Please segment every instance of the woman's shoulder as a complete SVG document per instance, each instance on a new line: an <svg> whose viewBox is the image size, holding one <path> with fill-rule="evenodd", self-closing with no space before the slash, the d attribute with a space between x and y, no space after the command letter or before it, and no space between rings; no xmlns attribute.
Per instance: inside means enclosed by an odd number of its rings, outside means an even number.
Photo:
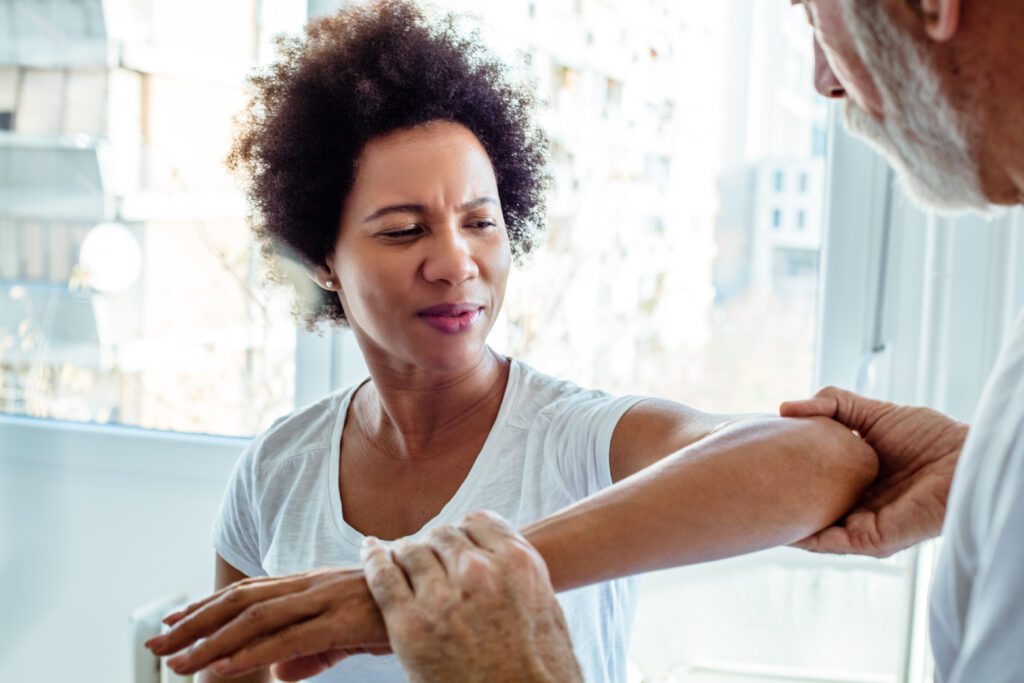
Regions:
<svg viewBox="0 0 1024 683"><path fill-rule="evenodd" d="M355 384L331 393L313 403L298 408L274 421L269 428L257 436L246 450L245 456L255 470L263 471L298 456L329 452L332 444L332 437L339 418L359 384Z"/></svg>
<svg viewBox="0 0 1024 683"><path fill-rule="evenodd" d="M514 371L517 381L516 392L519 405L517 412L533 416L556 410L561 406L581 401L606 399L614 400L614 396L602 390L585 388L570 380L558 378L539 371L521 360L512 359Z"/></svg>

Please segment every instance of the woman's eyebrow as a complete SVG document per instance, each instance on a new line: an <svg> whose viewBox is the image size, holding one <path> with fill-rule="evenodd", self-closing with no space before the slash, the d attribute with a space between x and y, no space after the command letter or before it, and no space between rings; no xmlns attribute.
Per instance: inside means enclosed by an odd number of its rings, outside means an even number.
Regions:
<svg viewBox="0 0 1024 683"><path fill-rule="evenodd" d="M498 205L499 203L496 198L489 196L483 196L476 199L468 201L459 207L459 211L468 211L486 204L491 204Z"/></svg>
<svg viewBox="0 0 1024 683"><path fill-rule="evenodd" d="M384 207L375 211L363 219L362 223L367 223L387 215L398 213L423 213L427 210L425 206L417 204L402 204L400 205L393 205Z"/></svg>
<svg viewBox="0 0 1024 683"><path fill-rule="evenodd" d="M363 223L371 222L384 216L399 213L416 213L421 214L427 211L426 206L419 204L401 204L397 205L392 205L381 208L375 211L363 219ZM491 204L498 205L499 203L496 198L489 196L484 196L466 202L459 207L457 211L464 212L474 209L486 204Z"/></svg>

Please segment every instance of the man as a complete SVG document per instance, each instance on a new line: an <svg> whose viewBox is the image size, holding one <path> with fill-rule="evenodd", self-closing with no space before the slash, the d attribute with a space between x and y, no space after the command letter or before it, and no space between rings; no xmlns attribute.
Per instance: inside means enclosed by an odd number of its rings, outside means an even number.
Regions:
<svg viewBox="0 0 1024 683"><path fill-rule="evenodd" d="M896 406L828 388L811 400L782 405L783 416L828 416L855 430L876 450L882 467L877 478L845 521L800 543L809 550L885 556L940 533L949 500L946 536L932 598L932 641L941 683L1007 683L1024 681L1024 433L1024 329L1017 328L984 394L969 440L964 426L931 410ZM1024 202L1024 23L1024 4L1018 0L805 0L815 30L819 58L815 81L825 96L845 98L847 124L889 155L907 189L925 203L943 209L980 208ZM505 561L529 554L522 538L484 517L473 523L494 526L488 546L446 546L436 537L387 552L372 547L366 556L368 585L383 613L391 645L416 681L571 680L568 637L535 638L532 629L558 634L557 608L535 560ZM340 574L262 580L232 592L216 595L169 619L176 626L167 649L177 650L205 634L203 663L235 651L222 670L233 673L291 658L278 672L290 680L322 670L349 651L336 632L351 622L324 619L328 648L271 635L252 647L241 645L281 627L256 604L269 598L299 615L312 602L340 605L323 614L347 615L335 589ZM685 523L674 516L667 472L694 464L700 456L676 460L650 475L631 478L526 531L544 558L568 527L582 540L610 550L596 567L548 565L553 584L569 589L565 575L596 582L622 574L622 558L650 557L650 566L713 559L675 554L668 558L629 536L638 520L664 519L663 534L678 544ZM502 634L500 647L484 645L473 628L447 629L447 623L474 624L483 613L509 615L501 624L481 621ZM538 668L511 673L517 662L559 662ZM463 590L470 571L475 575L473 590ZM434 590L447 597L439 605L430 594ZM523 601L536 607L523 612Z"/></svg>

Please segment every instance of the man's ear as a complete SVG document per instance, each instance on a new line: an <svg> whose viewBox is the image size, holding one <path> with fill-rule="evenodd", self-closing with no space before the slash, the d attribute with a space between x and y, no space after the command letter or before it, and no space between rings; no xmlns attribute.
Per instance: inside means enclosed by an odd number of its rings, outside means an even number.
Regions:
<svg viewBox="0 0 1024 683"><path fill-rule="evenodd" d="M947 42L955 36L960 26L961 12L961 0L923 0L921 2L925 23L924 27L927 34L932 40L939 42Z"/></svg>

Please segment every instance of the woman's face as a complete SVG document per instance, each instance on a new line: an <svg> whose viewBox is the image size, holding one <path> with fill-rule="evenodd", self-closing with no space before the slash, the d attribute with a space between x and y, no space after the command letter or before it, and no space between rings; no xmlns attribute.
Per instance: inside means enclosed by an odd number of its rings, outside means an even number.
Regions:
<svg viewBox="0 0 1024 683"><path fill-rule="evenodd" d="M477 364L485 351L485 340L502 305L511 259L510 247L499 201L495 175L487 153L475 135L459 123L440 121L397 131L368 142L358 161L355 182L342 211L339 237L326 274L335 281L346 316L368 361L398 370L454 371Z"/></svg>

